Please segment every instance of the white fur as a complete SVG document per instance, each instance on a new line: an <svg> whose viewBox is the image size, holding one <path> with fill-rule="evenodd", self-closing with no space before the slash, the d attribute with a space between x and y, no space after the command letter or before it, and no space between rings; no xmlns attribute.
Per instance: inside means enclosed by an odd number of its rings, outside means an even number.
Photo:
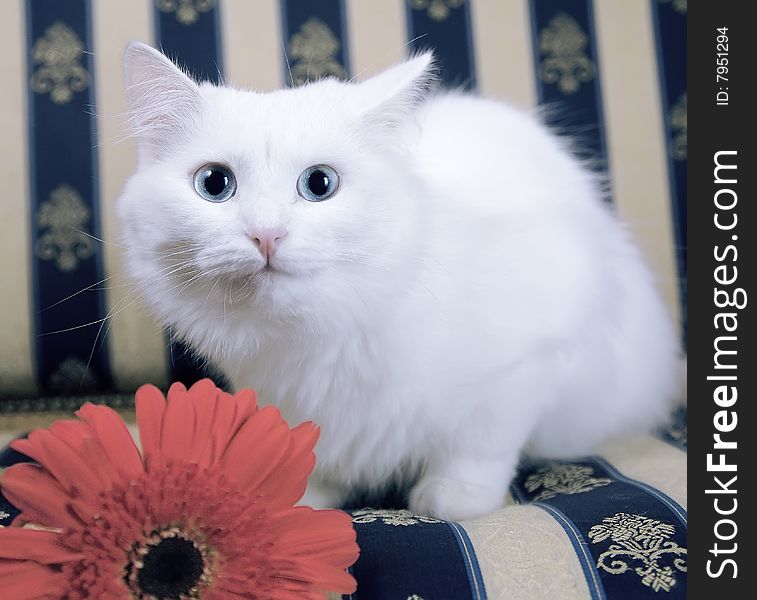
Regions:
<svg viewBox="0 0 757 600"><path fill-rule="evenodd" d="M141 44L131 45L126 58L130 101L141 143L140 164L119 201L130 272L157 317L229 376L235 388L257 388L262 402L277 404L292 424L311 419L321 426L317 469L305 501L336 505L357 488L380 489L393 479L411 481L410 509L452 519L475 517L500 507L521 451L552 458L582 455L610 437L646 430L666 419L679 382L677 335L647 269L624 227L603 201L596 179L537 120L504 104L462 93L431 93L430 55L419 56L361 84L328 80L267 95L192 82L159 53ZM221 205L207 202L193 191L192 176L202 164L227 163L238 179L237 195ZM323 203L309 203L298 196L294 183L305 167L323 162L341 174L339 193ZM277 273L262 271L264 260L248 234L261 226L288 229L272 261ZM188 119L181 124L173 109L163 118L168 106L179 106Z"/></svg>

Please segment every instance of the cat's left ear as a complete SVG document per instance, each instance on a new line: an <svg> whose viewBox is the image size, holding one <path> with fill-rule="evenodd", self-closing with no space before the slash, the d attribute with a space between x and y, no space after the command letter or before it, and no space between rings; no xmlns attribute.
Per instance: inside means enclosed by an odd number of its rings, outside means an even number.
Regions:
<svg viewBox="0 0 757 600"><path fill-rule="evenodd" d="M175 142L188 132L199 114L200 104L200 94L198 85L165 56L157 50L143 43L133 41L127 48L124 58L124 80L126 93L131 113L131 125L134 133L146 147L158 154L162 146Z"/></svg>
<svg viewBox="0 0 757 600"><path fill-rule="evenodd" d="M428 97L436 87L437 79L433 53L429 51L412 57L357 85L360 91L360 108L364 115L372 120L391 126L401 121Z"/></svg>

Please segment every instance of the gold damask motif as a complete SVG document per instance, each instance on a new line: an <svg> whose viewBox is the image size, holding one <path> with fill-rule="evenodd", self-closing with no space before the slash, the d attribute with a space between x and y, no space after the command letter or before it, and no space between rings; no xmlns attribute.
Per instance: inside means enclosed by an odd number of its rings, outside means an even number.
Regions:
<svg viewBox="0 0 757 600"><path fill-rule="evenodd" d="M35 92L41 94L50 93L51 100L57 104L65 104L72 100L74 93L82 91L88 87L90 79L89 72L78 62L83 58L84 44L72 29L60 21L55 21L35 43L32 49L32 59L35 65L39 65L32 75L30 82L31 89Z"/></svg>
<svg viewBox="0 0 757 600"><path fill-rule="evenodd" d="M656 592L661 590L669 592L676 583L676 571L687 572L686 556L688 551L669 539L675 532L675 527L671 524L640 515L621 513L603 519L602 523L592 527L588 534L593 543L600 543L608 539L613 542L598 558L597 567L611 574L622 574L633 568L634 572L642 579L641 583L651 588ZM669 558L672 564L664 564Z"/></svg>
<svg viewBox="0 0 757 600"><path fill-rule="evenodd" d="M557 464L542 468L528 477L525 482L526 489L532 493L540 488L544 489L532 500L537 501L550 499L562 494L570 495L587 492L611 484L612 480L608 478L594 477L594 470L590 467L584 465L570 464Z"/></svg>
<svg viewBox="0 0 757 600"><path fill-rule="evenodd" d="M435 21L442 22L448 18L452 10L459 8L464 4L465 0L409 0L410 6L413 10L426 10L429 17Z"/></svg>
<svg viewBox="0 0 757 600"><path fill-rule="evenodd" d="M670 428L667 432L669 436L678 442L685 445L687 444L687 425L677 425Z"/></svg>
<svg viewBox="0 0 757 600"><path fill-rule="evenodd" d="M341 45L337 38L326 24L320 19L313 17L304 23L298 32L290 38L288 46L289 57L291 61L291 76L294 84L298 85L329 76L335 76L341 78L346 78L347 74L344 68L339 62L338 55Z"/></svg>
<svg viewBox="0 0 757 600"><path fill-rule="evenodd" d="M682 161L687 159L687 94L683 93L672 108L669 116L672 140L671 145L672 156L676 160Z"/></svg>
<svg viewBox="0 0 757 600"><path fill-rule="evenodd" d="M552 19L547 27L541 31L539 40L540 52L544 57L541 63L540 76L545 83L556 84L563 94L574 94L580 89L581 84L592 80L595 76L596 70L594 65L585 52L588 44L588 37L577 21L564 12L560 12Z"/></svg>
<svg viewBox="0 0 757 600"><path fill-rule="evenodd" d="M70 357L60 363L58 367L50 378L50 387L55 391L61 393L68 393L79 392L94 388L97 382L96 378L89 368L88 365L78 358Z"/></svg>
<svg viewBox="0 0 757 600"><path fill-rule="evenodd" d="M442 523L443 521L426 516L416 515L407 510L373 509L368 509L356 510L353 514L353 522L361 524L370 523L380 520L385 524L395 526L402 526L404 527L424 523L431 524Z"/></svg>
<svg viewBox="0 0 757 600"><path fill-rule="evenodd" d="M669 3L673 8L676 12L683 14L687 13L687 0L657 0L661 3L665 4Z"/></svg>
<svg viewBox="0 0 757 600"><path fill-rule="evenodd" d="M63 183L53 190L49 199L40 205L36 217L38 228L48 230L41 234L36 243L36 256L43 260L55 260L58 268L65 272L74 271L78 266L80 260L89 258L95 253L95 240L84 232L90 212L80 195L68 184Z"/></svg>
<svg viewBox="0 0 757 600"><path fill-rule="evenodd" d="M193 25L199 18L199 14L210 11L215 6L215 0L155 0L156 7L161 11L167 13L175 13L176 18L179 23L186 26Z"/></svg>

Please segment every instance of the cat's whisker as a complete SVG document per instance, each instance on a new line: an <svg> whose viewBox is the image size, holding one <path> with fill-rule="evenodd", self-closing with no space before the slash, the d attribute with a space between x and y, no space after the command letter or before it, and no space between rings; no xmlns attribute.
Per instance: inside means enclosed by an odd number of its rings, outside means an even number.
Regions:
<svg viewBox="0 0 757 600"><path fill-rule="evenodd" d="M142 297L142 292L135 288L110 310L102 320L92 344L92 348L89 355L85 370L85 375L88 370L92 362L97 344L104 327L107 323L99 348L101 351L111 327L113 318L131 306ZM115 309L129 297L134 296L127 304L117 310Z"/></svg>
<svg viewBox="0 0 757 600"><path fill-rule="evenodd" d="M292 72L291 65L287 53L286 48L284 43L282 41L282 48L290 80L291 87L295 87L295 84Z"/></svg>
<svg viewBox="0 0 757 600"><path fill-rule="evenodd" d="M71 294L60 300L40 310L40 313L45 312L77 296L84 292L91 290L98 290L97 286L121 274L122 273L118 273L104 278L99 281L89 285L83 288L76 292Z"/></svg>
<svg viewBox="0 0 757 600"><path fill-rule="evenodd" d="M223 276L223 272L219 274L215 281L213 285L210 289L203 303L203 308L205 308L213 292Z"/></svg>

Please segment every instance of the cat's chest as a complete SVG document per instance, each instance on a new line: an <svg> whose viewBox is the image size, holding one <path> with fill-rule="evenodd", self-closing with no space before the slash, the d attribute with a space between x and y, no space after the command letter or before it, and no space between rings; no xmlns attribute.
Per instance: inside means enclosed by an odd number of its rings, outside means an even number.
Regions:
<svg viewBox="0 0 757 600"><path fill-rule="evenodd" d="M249 387L258 390L260 403L277 405L291 426L310 419L320 426L321 434L317 450L319 466L355 478L368 471L388 477L394 469L414 456L418 447L423 445L430 419L423 417L429 389L423 385L421 375L413 365L412 353L406 354L399 348L389 351L372 339L353 338L335 343L319 343L302 339L297 343L274 344L247 359L234 382L236 388Z"/></svg>

